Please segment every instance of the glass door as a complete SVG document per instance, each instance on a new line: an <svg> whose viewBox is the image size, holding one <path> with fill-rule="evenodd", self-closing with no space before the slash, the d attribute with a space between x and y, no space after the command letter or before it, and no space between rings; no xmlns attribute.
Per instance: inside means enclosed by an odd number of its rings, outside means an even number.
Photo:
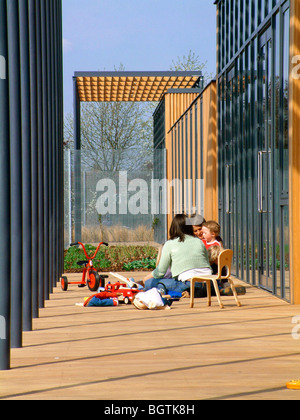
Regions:
<svg viewBox="0 0 300 420"><path fill-rule="evenodd" d="M227 247L233 250L232 271L233 274L237 275L237 254L238 256L236 241L237 234L236 227L236 183L235 179L236 167L235 163L236 157L236 89L235 66L228 71L226 78L226 123L225 166L225 219L227 242L226 247Z"/></svg>
<svg viewBox="0 0 300 420"><path fill-rule="evenodd" d="M271 27L259 38L259 71L258 94L259 98L258 119L258 154L257 158L258 172L258 189L258 201L257 205L259 217L259 236L258 263L259 277L258 275L259 286L273 292L273 247L274 243L273 230L273 200L274 196L273 187L273 149L272 145L273 133L272 123L273 107L272 60L272 36Z"/></svg>

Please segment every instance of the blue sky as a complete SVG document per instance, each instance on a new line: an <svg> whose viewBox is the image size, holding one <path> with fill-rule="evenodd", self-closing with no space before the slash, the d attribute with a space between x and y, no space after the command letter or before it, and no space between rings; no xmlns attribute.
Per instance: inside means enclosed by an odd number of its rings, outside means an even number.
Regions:
<svg viewBox="0 0 300 420"><path fill-rule="evenodd" d="M111 71L123 64L126 71L167 71L176 59L185 55L191 50L198 56L202 62L207 61L207 72L215 74L216 62L216 8L211 0L63 0L64 73L64 103L65 113L72 112L73 95L72 90L72 77L75 71Z"/></svg>

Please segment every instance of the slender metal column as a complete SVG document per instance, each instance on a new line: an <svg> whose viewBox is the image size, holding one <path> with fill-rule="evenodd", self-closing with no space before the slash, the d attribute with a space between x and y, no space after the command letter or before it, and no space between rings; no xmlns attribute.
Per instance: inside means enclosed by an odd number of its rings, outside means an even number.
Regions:
<svg viewBox="0 0 300 420"><path fill-rule="evenodd" d="M41 25L41 3L39 0L35 0L36 6L36 33L37 81L37 118L38 152L38 233L39 237L38 252L39 263L38 272L38 300L39 308L43 308L45 303L44 294L44 268L45 264L44 245L44 172L43 167L44 145L43 116L43 85L42 62L42 48Z"/></svg>
<svg viewBox="0 0 300 420"><path fill-rule="evenodd" d="M50 3L54 0L45 0L45 4L46 32L47 58L47 84L48 106L48 195L48 211L49 243L48 247L49 249L49 277L48 282L49 294L53 293L53 283L54 269L53 265L54 261L53 254L53 229L54 225L53 210L53 151L52 149L54 140L53 131L53 69L52 44L51 33L52 29L51 18Z"/></svg>
<svg viewBox="0 0 300 420"><path fill-rule="evenodd" d="M10 105L9 109L10 117L10 137L11 153L10 157L11 167L11 181L10 185L11 191L11 282L12 287L11 302L13 310L11 313L11 344L12 348L18 348L22 347L22 274L20 276L22 264L22 148L21 139L20 76L19 27L18 4L18 0L11 0L7 2L8 26L8 37L9 57L8 61L9 67L9 91Z"/></svg>
<svg viewBox="0 0 300 420"><path fill-rule="evenodd" d="M63 273L64 269L64 163L63 140L63 94L62 96L63 88L63 58L62 43L61 41L63 36L62 33L62 0L57 0L57 15L58 29L57 33L58 37L57 45L58 51L58 103L58 133L59 139L58 146L59 168L59 172L58 176L59 182L59 202L58 206L59 216L59 239L60 237L59 246L59 276Z"/></svg>
<svg viewBox="0 0 300 420"><path fill-rule="evenodd" d="M50 289L53 294L53 289L55 282L55 270L56 272L55 263L55 222L56 224L55 215L55 204L56 200L55 191L55 146L56 142L55 127L55 69L54 46L54 42L53 15L53 1L50 1L48 6L49 14L48 20L49 22L49 52L51 60L50 65L50 85L51 105L50 112L51 116L50 129L51 134L50 147L51 158L50 159L51 172L50 195L50 237L51 251L50 258L51 264Z"/></svg>
<svg viewBox="0 0 300 420"><path fill-rule="evenodd" d="M63 37L62 22L62 0L58 0L59 10L59 25L60 29L59 34L59 40L58 44L60 51L59 58L60 56L60 69L59 73L60 81L60 98L61 96L60 105L60 138L63 139L64 131L64 124L63 117L64 113L63 94L62 95L63 89L63 55L62 42L60 41ZM64 175L64 159L63 144L63 140L60 143L60 158L61 178L62 182L60 183L61 187L61 205L63 209L64 197L63 181ZM61 275L64 270L64 217L62 212L60 217L61 229Z"/></svg>
<svg viewBox="0 0 300 420"><path fill-rule="evenodd" d="M57 239L57 282L64 270L64 172L63 139L63 67L62 60L63 62L62 41L61 43L62 35L62 4L61 0L56 0L55 3L56 6L55 11L55 18L56 26L55 30L56 44L56 63L57 67L56 84L56 104L57 106L56 110L57 118Z"/></svg>
<svg viewBox="0 0 300 420"><path fill-rule="evenodd" d="M32 330L32 316L38 317L38 306L42 307L54 282L54 276L63 269L63 208L58 207L63 203L63 161L62 141L63 137L62 76L62 59L61 0L0 0L0 233L1 237L0 248L4 256L0 266L0 370L10 369L10 348L22 347L22 325L25 330ZM56 256L61 260L56 265Z"/></svg>
<svg viewBox="0 0 300 420"><path fill-rule="evenodd" d="M51 265L51 274L50 279L51 280L50 289L52 294L55 286L56 271L55 238L56 216L55 208L56 206L56 180L55 182L56 174L56 161L55 157L56 143L57 141L55 127L56 129L55 110L55 55L54 32L53 7L54 2L51 0L49 3L49 31L50 53L51 60L50 73L51 79L50 77L51 109L51 140L50 144L51 162L51 185L50 192L51 200L50 198L51 211L50 222L51 230L50 228L51 238L51 259L50 257Z"/></svg>
<svg viewBox="0 0 300 420"><path fill-rule="evenodd" d="M59 99L58 94L58 44L57 46L58 37L57 4L56 0L52 4L52 13L53 25L52 29L53 39L53 45L54 51L53 53L54 63L54 119L55 123L54 128L54 134L55 138L54 145L54 196L55 200L54 209L55 224L54 231L54 270L55 268L54 277L54 282L53 286L56 287L59 276L59 209L58 205L59 201L59 191L58 172L59 164L58 145L60 140L59 135L59 127L58 123L59 119L58 108Z"/></svg>
<svg viewBox="0 0 300 420"><path fill-rule="evenodd" d="M81 241L81 157L80 153L81 147L81 139L80 132L81 128L80 119L80 101L78 96L77 87L77 80L75 76L73 79L73 90L74 112L74 166L75 188L75 242Z"/></svg>
<svg viewBox="0 0 300 420"><path fill-rule="evenodd" d="M59 136L58 125L59 116L58 111L58 103L59 101L57 85L58 87L58 47L57 43L58 39L57 5L56 0L51 2L51 10L52 28L51 32L52 36L53 75L53 140L54 138L53 145L53 215L54 219L53 238L53 266L54 270L53 277L53 287L56 287L59 276L59 254L58 250L59 246L59 210L58 206L59 194L58 169L59 162L58 149L58 145L60 140Z"/></svg>
<svg viewBox="0 0 300 420"><path fill-rule="evenodd" d="M37 114L37 68L36 39L36 9L35 0L29 0L29 39L30 61L30 87L31 93L30 97L31 131L31 179L32 219L32 231L31 235L32 241L31 245L32 247L32 317L37 319L39 315L38 294L38 282L39 260L38 248L39 246L39 235L38 212L38 137Z"/></svg>
<svg viewBox="0 0 300 420"><path fill-rule="evenodd" d="M0 255L7 256L2 259L0 266L0 363L0 370L8 370L10 367L10 310L11 306L10 302L11 296L10 273L10 260L9 256L10 250L10 174L9 160L10 152L9 144L10 140L9 133L9 99L7 66L8 62L7 29L7 15L6 0L0 0L0 74L0 233L1 237L0 246Z"/></svg>
<svg viewBox="0 0 300 420"><path fill-rule="evenodd" d="M48 157L49 143L49 126L48 103L49 99L48 94L48 73L47 36L46 2L42 1L40 4L41 10L41 38L42 68L42 89L43 111L43 135L44 147L43 151L44 153L43 158L44 180L44 300L49 300L50 296L49 291L49 161Z"/></svg>
<svg viewBox="0 0 300 420"><path fill-rule="evenodd" d="M22 219L23 235L22 249L23 253L23 313L23 331L32 331L32 243L31 236L32 230L31 211L32 207L31 200L31 132L30 109L30 84L29 61L29 37L28 14L28 4L27 0L19 0L20 39L20 50L21 78L21 99L22 143L22 190L23 202L22 209L23 221Z"/></svg>

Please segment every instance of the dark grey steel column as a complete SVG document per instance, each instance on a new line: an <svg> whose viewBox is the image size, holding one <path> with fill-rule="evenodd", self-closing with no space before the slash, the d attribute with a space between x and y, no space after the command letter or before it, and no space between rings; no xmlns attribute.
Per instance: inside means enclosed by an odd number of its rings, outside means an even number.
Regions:
<svg viewBox="0 0 300 420"><path fill-rule="evenodd" d="M45 303L44 294L44 267L45 263L44 248L44 176L43 165L44 145L43 135L44 137L43 128L43 89L42 63L41 18L41 3L39 0L35 0L36 4L36 40L37 74L37 108L38 152L38 231L39 237L38 254L39 258L38 277L38 300L39 308L43 308Z"/></svg>
<svg viewBox="0 0 300 420"><path fill-rule="evenodd" d="M27 0L19 0L20 39L20 47L21 83L21 99L22 143L22 195L23 199L22 210L23 220L22 218L23 236L22 248L23 254L22 276L23 280L23 331L32 331L32 240L31 235L32 231L31 210L32 206L31 201L31 132L30 109L30 79L29 56L29 35L28 12L28 4Z"/></svg>
<svg viewBox="0 0 300 420"><path fill-rule="evenodd" d="M75 76L73 79L73 90L74 112L74 167L75 189L74 195L75 197L75 242L81 241L81 157L80 153L81 149L81 133L80 110L80 102L77 89L77 80Z"/></svg>
<svg viewBox="0 0 300 420"><path fill-rule="evenodd" d="M59 163L58 146L61 139L59 136L59 117L58 108L59 102L58 79L58 62L59 58L58 43L58 24L57 5L57 1L51 2L52 24L53 71L53 122L54 120L53 129L53 181L53 215L54 219L53 238L53 257L54 261L53 266L54 271L53 276L53 287L56 287L60 275L59 272L59 210L58 204L59 200L59 189L60 191L58 173Z"/></svg>
<svg viewBox="0 0 300 420"><path fill-rule="evenodd" d="M63 98L63 59L62 40L63 36L62 25L62 0L57 0L57 6L58 36L58 40L57 47L59 52L58 55L58 95L59 99L58 104L59 104L58 111L59 142L58 146L59 164L59 202L58 206L59 214L59 235L60 239L59 244L59 276L63 274L64 268L64 162L63 139L63 117L64 113Z"/></svg>
<svg viewBox="0 0 300 420"><path fill-rule="evenodd" d="M59 122L58 105L59 101L58 92L58 42L57 44L58 36L57 6L57 1L52 1L52 15L53 25L52 30L53 44L54 72L53 70L54 78L53 76L54 84L53 88L54 94L54 122L55 120L54 129L54 198L54 216L55 220L54 231L54 282L53 287L56 287L59 276L59 254L58 250L59 244L59 210L58 206L59 196L58 168L59 162L58 150L59 138Z"/></svg>
<svg viewBox="0 0 300 420"><path fill-rule="evenodd" d="M36 42L36 9L35 0L29 0L29 26L30 30L29 37L30 63L30 88L31 92L30 99L31 123L31 187L32 211L32 232L31 236L32 240L31 244L32 250L32 318L38 318L39 314L38 295L38 285L39 257L38 249L39 247L39 235L38 212L38 179L39 175L38 170L38 135L37 112L37 65Z"/></svg>
<svg viewBox="0 0 300 420"><path fill-rule="evenodd" d="M55 79L55 70L54 66L55 60L54 56L53 19L53 0L48 1L47 17L48 23L48 40L49 70L49 94L50 98L49 113L50 117L49 124L50 141L49 142L49 174L50 178L49 189L49 199L50 201L49 206L50 210L49 219L49 246L50 254L49 252L50 270L49 281L50 293L53 293L53 289L55 281L55 245L54 241L55 219L55 144L56 140L55 133L55 115L54 111L55 105L54 97Z"/></svg>
<svg viewBox="0 0 300 420"><path fill-rule="evenodd" d="M21 132L21 111L20 104L21 100L20 93L20 61L19 38L19 27L18 4L18 0L9 0L7 3L8 25L8 42L9 56L8 60L9 68L9 92L10 104L9 108L10 118L10 147L11 179L10 187L11 189L11 284L13 293L11 293L11 303L13 310L11 313L11 344L12 348L18 348L22 347L22 265L22 155Z"/></svg>
<svg viewBox="0 0 300 420"><path fill-rule="evenodd" d="M7 66L8 62L7 29L7 17L6 0L0 0L0 74L0 233L1 237L0 246L0 254L7 257L3 258L0 265L0 370L8 370L10 367L10 310L11 306L10 301L11 297L10 272L10 260L9 256L10 252L10 172L9 161L10 151L9 144L10 140L9 135L9 123L8 72Z"/></svg>
<svg viewBox="0 0 300 420"><path fill-rule="evenodd" d="M50 297L49 292L49 159L48 155L49 145L49 127L48 104L49 99L48 94L48 66L47 43L47 30L46 7L46 1L40 2L41 12L41 36L42 44L41 42L42 60L42 88L43 110L43 148L44 153L43 158L44 180L44 300L49 300Z"/></svg>

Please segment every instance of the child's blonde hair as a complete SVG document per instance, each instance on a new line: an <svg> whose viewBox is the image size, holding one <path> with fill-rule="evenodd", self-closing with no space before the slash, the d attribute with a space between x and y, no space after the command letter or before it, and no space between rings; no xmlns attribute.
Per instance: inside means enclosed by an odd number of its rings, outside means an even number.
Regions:
<svg viewBox="0 0 300 420"><path fill-rule="evenodd" d="M210 264L217 262L219 254L223 251L223 248L217 245L216 245L209 247L208 252L209 260Z"/></svg>
<svg viewBox="0 0 300 420"><path fill-rule="evenodd" d="M211 233L215 233L216 237L220 235L220 230L221 230L220 226L217 222L213 221L208 221L204 223L203 226L209 229Z"/></svg>

